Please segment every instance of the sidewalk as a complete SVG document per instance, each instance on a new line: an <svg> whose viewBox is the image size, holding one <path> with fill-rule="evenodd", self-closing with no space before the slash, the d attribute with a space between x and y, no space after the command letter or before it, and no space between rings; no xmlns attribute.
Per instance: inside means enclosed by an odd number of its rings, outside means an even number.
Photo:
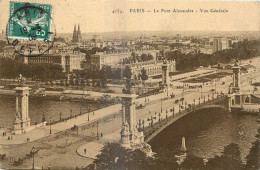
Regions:
<svg viewBox="0 0 260 170"><path fill-rule="evenodd" d="M61 122L50 126L49 125L42 127L38 127L24 134L17 135L11 135L11 133L7 133L6 137L2 135L4 130L0 130L0 135L1 133L0 140L0 145L9 145L26 143L27 142L27 138L30 138L30 142L40 139L46 136L50 135L50 127L51 129L52 134L54 134L58 132L63 131L72 127L75 125L79 125L89 123L91 123L98 119L102 118L115 113L121 110L121 104L118 104L111 106L97 110L93 113L95 113L94 116L92 111L90 114L90 120L88 123L88 114L86 114L76 117L75 119L73 118L65 122ZM10 137L12 136L13 140L8 140L8 137Z"/></svg>

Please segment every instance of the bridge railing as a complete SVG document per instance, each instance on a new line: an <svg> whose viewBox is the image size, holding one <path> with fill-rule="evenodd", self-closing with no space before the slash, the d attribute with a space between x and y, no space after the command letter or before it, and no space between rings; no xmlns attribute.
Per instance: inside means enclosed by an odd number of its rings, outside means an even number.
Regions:
<svg viewBox="0 0 260 170"><path fill-rule="evenodd" d="M143 128L145 139L146 142L150 141L151 139L159 133L165 128L172 123L188 113L193 112L196 110L203 108L208 105L222 106L220 107L225 108L226 108L225 100L226 102L226 96L221 95L223 96L219 96L215 99L216 98L212 98L212 100L205 101L205 100L201 103L197 105L190 107L175 113L174 112L170 115L166 117L163 119L159 118L159 121L150 124L150 126Z"/></svg>

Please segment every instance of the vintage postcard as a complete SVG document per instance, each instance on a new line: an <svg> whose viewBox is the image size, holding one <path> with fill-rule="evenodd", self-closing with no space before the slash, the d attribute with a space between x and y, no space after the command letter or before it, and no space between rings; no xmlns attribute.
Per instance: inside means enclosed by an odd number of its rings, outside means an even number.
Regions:
<svg viewBox="0 0 260 170"><path fill-rule="evenodd" d="M35 169L138 170L205 170L255 170L260 169L260 42L260 1L214 1L124 0L4 0L0 0L0 169Z"/></svg>

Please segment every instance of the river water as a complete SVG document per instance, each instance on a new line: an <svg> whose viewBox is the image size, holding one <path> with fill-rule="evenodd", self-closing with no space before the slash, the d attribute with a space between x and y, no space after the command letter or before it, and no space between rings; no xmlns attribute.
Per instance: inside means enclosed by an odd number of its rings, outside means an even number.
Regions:
<svg viewBox="0 0 260 170"><path fill-rule="evenodd" d="M255 115L236 113L230 113L218 108L210 108L197 111L187 115L172 124L150 141L150 143L154 152L162 152L165 150L169 150L173 152L177 152L181 147L181 138L184 136L186 139L186 143L187 153L191 153L195 155L199 156L203 158L211 158L216 155L220 155L223 151L224 147L232 142L238 144L240 148L242 160L245 161L245 158L248 154L251 147L251 143L256 140L257 129L260 125L255 121L259 118Z"/></svg>
<svg viewBox="0 0 260 170"><path fill-rule="evenodd" d="M61 101L44 97L30 97L29 100L29 116L31 119L31 124L35 124L36 122L38 123L42 121L43 115L45 116L47 122L49 122L49 120L50 116L52 121L59 121L60 119L60 112L62 118L68 118L71 114L72 116L79 115L80 113L86 113L89 109L92 110L102 105L103 104L97 103L93 104L86 101ZM13 123L15 119L15 100L16 102L15 96L9 95L0 95L0 127L13 127Z"/></svg>

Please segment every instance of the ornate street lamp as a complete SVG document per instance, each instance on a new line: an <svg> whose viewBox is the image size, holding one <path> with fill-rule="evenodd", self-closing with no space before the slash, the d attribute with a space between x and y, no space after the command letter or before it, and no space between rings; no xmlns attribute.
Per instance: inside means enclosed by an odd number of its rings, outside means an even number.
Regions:
<svg viewBox="0 0 260 170"><path fill-rule="evenodd" d="M161 100L161 113L162 111L162 98Z"/></svg>
<svg viewBox="0 0 260 170"><path fill-rule="evenodd" d="M60 111L60 123L62 120L62 113Z"/></svg>
<svg viewBox="0 0 260 170"><path fill-rule="evenodd" d="M33 158L32 169L34 170L34 157L35 149L33 145L32 150L32 152L31 150Z"/></svg>
<svg viewBox="0 0 260 170"><path fill-rule="evenodd" d="M50 122L50 135L52 133L51 128L51 117L49 118Z"/></svg>
<svg viewBox="0 0 260 170"><path fill-rule="evenodd" d="M97 140L99 140L99 136L98 129L99 122L97 122Z"/></svg>

